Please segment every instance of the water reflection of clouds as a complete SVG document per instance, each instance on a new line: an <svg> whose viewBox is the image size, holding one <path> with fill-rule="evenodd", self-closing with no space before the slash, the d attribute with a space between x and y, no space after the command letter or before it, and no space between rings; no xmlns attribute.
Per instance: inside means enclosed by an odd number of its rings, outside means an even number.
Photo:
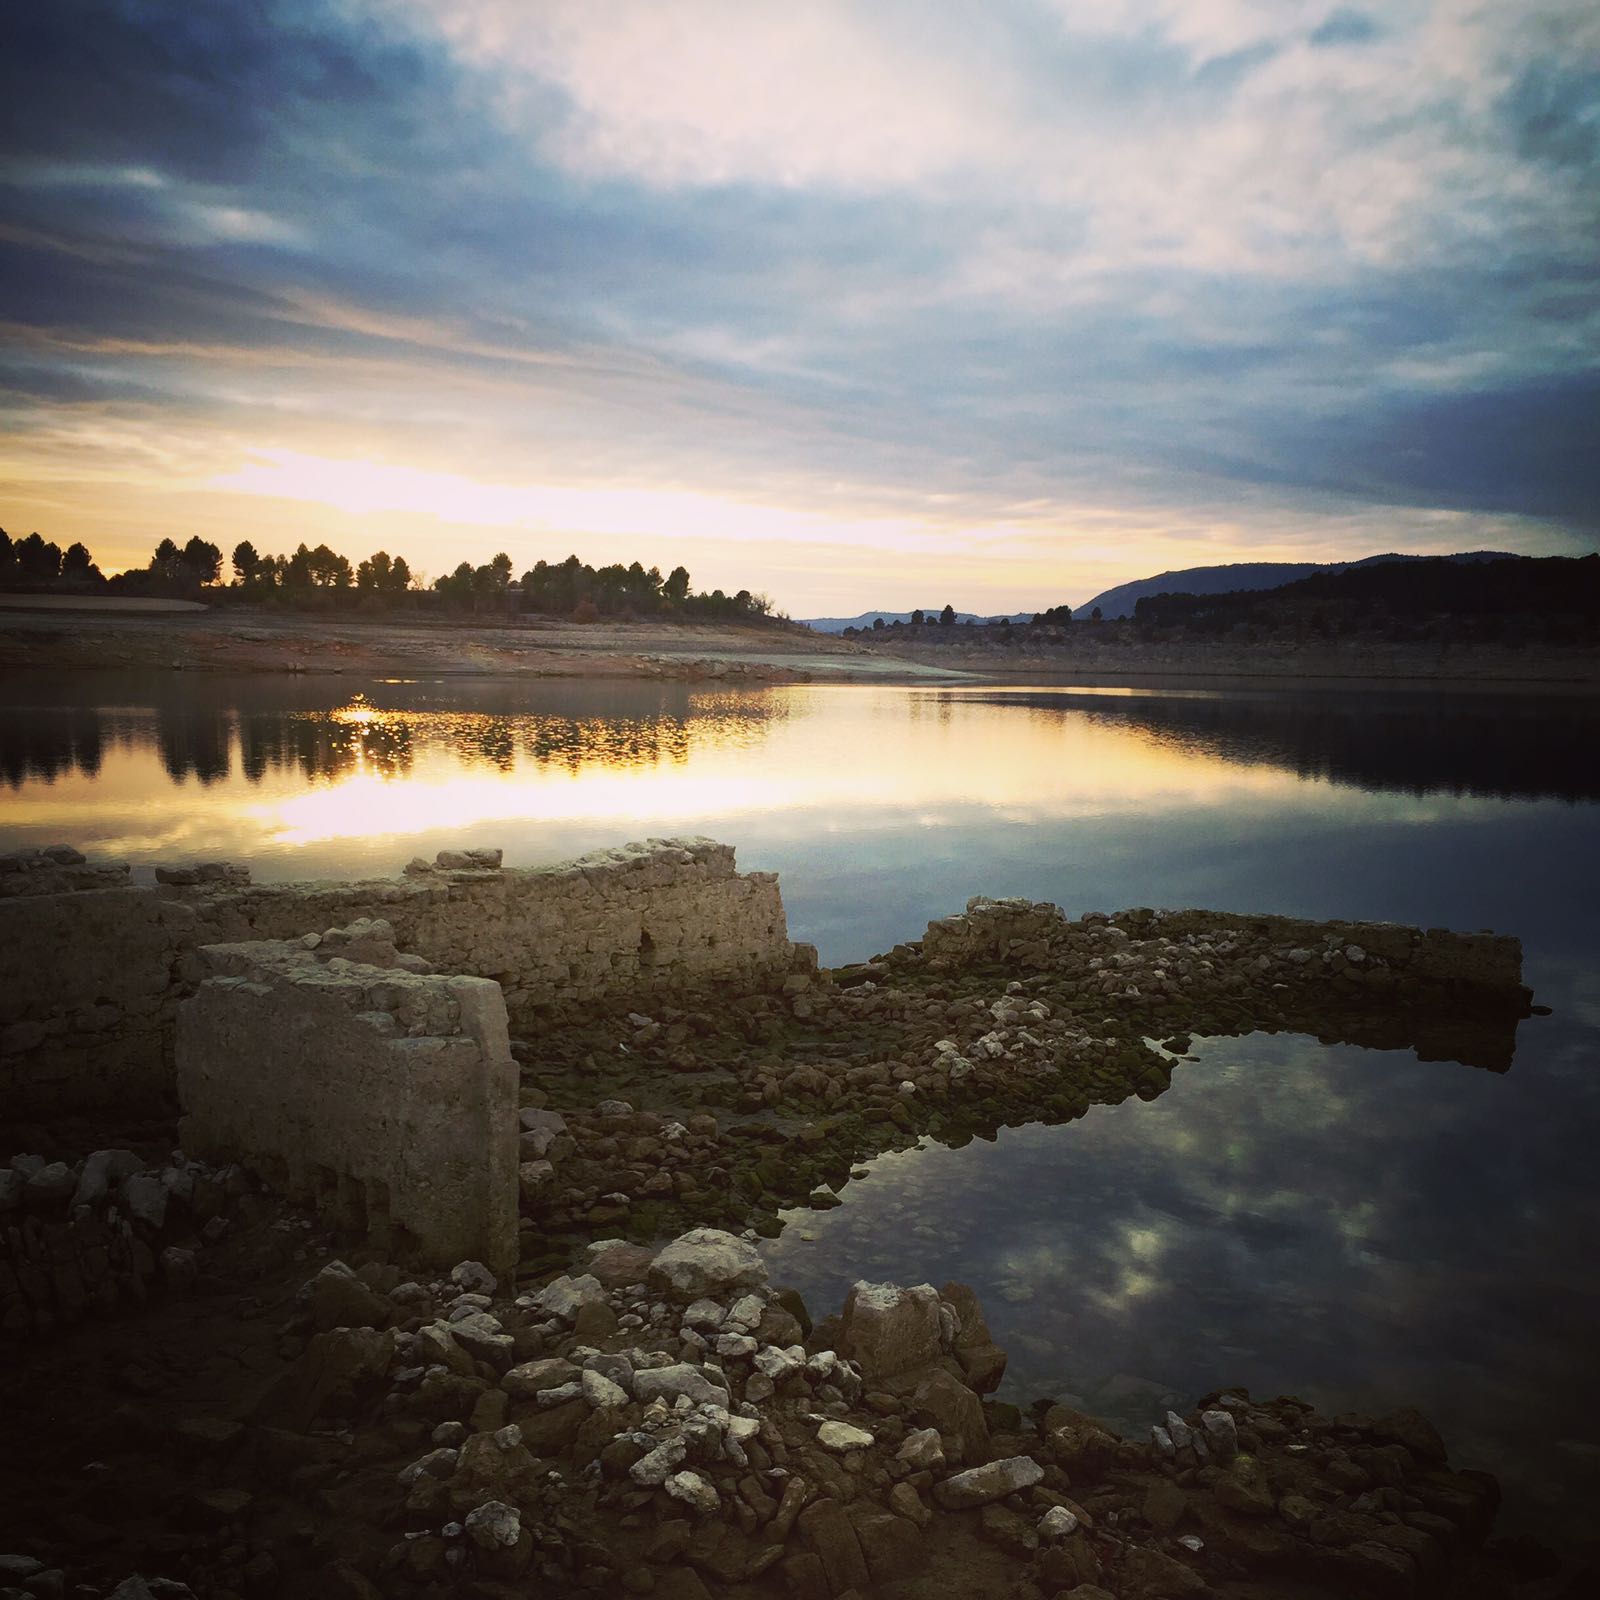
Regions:
<svg viewBox="0 0 1600 1600"><path fill-rule="evenodd" d="M1571 1104L1565 1069L1499 1076L1296 1038L1205 1041L1158 1101L1094 1109L1078 1124L1003 1130L997 1140L885 1157L827 1214L803 1213L770 1249L775 1269L824 1310L838 1303L851 1275L907 1281L939 1273L973 1283L1012 1362L1006 1391L1019 1400L1047 1392L1117 1396L1127 1374L1190 1397L1221 1381L1238 1381L1264 1392L1292 1389L1337 1409L1414 1402L1433 1414L1464 1460L1498 1461L1534 1501L1552 1494L1543 1450L1600 1398L1587 1344L1600 1313L1600 1285L1580 1269L1600 1217L1586 1156L1594 1105ZM1536 1189L1542 1202L1531 1220L1521 1201Z"/></svg>

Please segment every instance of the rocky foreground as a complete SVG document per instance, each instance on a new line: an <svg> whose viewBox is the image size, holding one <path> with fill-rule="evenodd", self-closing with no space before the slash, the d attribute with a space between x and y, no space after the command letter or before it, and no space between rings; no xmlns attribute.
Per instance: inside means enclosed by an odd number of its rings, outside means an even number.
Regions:
<svg viewBox="0 0 1600 1600"><path fill-rule="evenodd" d="M124 1129L128 1147L79 1156L103 1130L74 1124L12 1131L27 1150L0 1180L0 1308L10 1335L0 1400L14 1443L0 1528L0 1596L401 1597L658 1594L671 1597L1109 1597L1580 1594L1535 1550L1490 1538L1498 1491L1486 1474L1450 1469L1441 1439L1415 1411L1327 1419L1295 1399L1222 1389L1128 1439L1044 1396L1025 1412L994 1397L1006 1365L970 1289L858 1284L843 1307L814 1323L795 1294L770 1284L755 1241L781 1228L783 1207L832 1205L857 1159L928 1136L955 1141L1009 1122L1073 1120L1094 1104L1161 1094L1191 1034L1278 1028L1420 1048L1501 1067L1528 1000L1501 945L1390 928L1145 911L1067 919L1054 906L980 902L865 967L793 973L776 993L711 989L638 1010L551 1008L523 1024L522 1262L514 1283L465 1261L444 1277L417 1274L362 1240L335 1237L236 1169L212 1170L171 1154L169 1127Z"/></svg>
<svg viewBox="0 0 1600 1600"><path fill-rule="evenodd" d="M1083 1414L1043 1401L1028 1413L987 1398L1005 1367L969 1289L857 1284L839 1315L814 1328L795 1296L773 1286L748 1240L699 1228L658 1249L599 1240L580 1265L530 1293L510 1294L479 1264L464 1261L444 1280L406 1278L391 1265L330 1260L302 1283L265 1339L230 1338L215 1307L206 1327L243 1376L228 1404L198 1404L176 1337L171 1356L146 1334L122 1345L116 1408L80 1420L74 1447L96 1449L72 1486L19 1483L6 1515L13 1551L0 1559L1 1594L155 1596L602 1595L842 1597L876 1595L1154 1597L1215 1594L1509 1594L1510 1568L1482 1551L1499 1495L1489 1476L1449 1470L1440 1438L1416 1412L1326 1419L1289 1397L1260 1404L1236 1389L1155 1421L1146 1439L1123 1441ZM38 1405L13 1395L24 1419Z"/></svg>

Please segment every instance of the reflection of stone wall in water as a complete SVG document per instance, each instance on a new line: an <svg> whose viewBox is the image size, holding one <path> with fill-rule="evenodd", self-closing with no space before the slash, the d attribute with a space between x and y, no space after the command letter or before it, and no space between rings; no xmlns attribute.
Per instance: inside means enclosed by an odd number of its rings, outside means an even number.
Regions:
<svg viewBox="0 0 1600 1600"><path fill-rule="evenodd" d="M514 1023L559 1000L584 1001L723 978L758 979L787 970L794 959L775 875L736 873L732 848L698 839L632 845L549 867L520 870L432 870L363 883L242 886L218 880L187 885L103 887L96 867L0 872L0 1099L12 1113L106 1105L158 1105L171 1101L171 1035L179 999L205 975L197 948L207 944L296 937L370 916L390 921L400 945L444 971L493 978L501 984ZM5 892L21 886L64 892Z"/></svg>

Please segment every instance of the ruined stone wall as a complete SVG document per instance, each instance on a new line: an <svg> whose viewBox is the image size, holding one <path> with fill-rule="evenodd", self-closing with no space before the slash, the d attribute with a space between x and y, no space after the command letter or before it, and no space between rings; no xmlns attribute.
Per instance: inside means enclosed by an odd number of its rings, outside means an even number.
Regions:
<svg viewBox="0 0 1600 1600"><path fill-rule="evenodd" d="M1120 912L1113 918L1092 912L1074 924L1057 905L1024 900L975 897L962 914L930 923L921 945L925 958L952 968L991 962L1041 967L1089 925L1102 924L1119 933L1178 941L1191 934L1226 943L1231 934L1253 945L1265 945L1263 960L1281 959L1306 983L1331 977L1438 1000L1496 1005L1522 995L1520 940L1491 933L1463 934L1391 923L1312 921L1273 915L1250 915L1194 910Z"/></svg>
<svg viewBox="0 0 1600 1600"><path fill-rule="evenodd" d="M336 957L325 962L301 941L207 946L199 954L213 972L179 1008L176 1045L177 1087L185 1111L179 1134L185 1152L204 1160L237 1160L260 1172L275 1190L313 1205L346 1230L369 1233L386 1252L443 1266L474 1258L499 1271L515 1268L518 1072L510 1054L504 1001L496 983L480 977L431 975Z"/></svg>
<svg viewBox="0 0 1600 1600"><path fill-rule="evenodd" d="M794 958L775 874L737 874L732 848L706 839L651 840L548 867L508 870L478 865L411 868L403 878L348 883L240 884L221 871L194 883L92 887L100 878L62 885L60 892L0 897L0 1105L8 1115L97 1106L158 1104L172 1094L172 1036L178 1003L206 975L196 953L203 944L289 938L363 918L381 917L393 924L399 944L447 971L496 979L503 987L510 1016L520 1029L542 1005L677 988L720 978L753 980L786 972Z"/></svg>

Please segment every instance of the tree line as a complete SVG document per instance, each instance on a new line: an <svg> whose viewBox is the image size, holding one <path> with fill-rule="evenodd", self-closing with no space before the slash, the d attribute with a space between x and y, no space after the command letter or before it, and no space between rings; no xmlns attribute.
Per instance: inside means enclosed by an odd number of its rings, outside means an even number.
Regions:
<svg viewBox="0 0 1600 1600"><path fill-rule="evenodd" d="M54 542L45 540L36 532L15 540L0 527L0 588L77 589L90 590L103 586L105 581L89 550L80 542L73 543L64 551Z"/></svg>
<svg viewBox="0 0 1600 1600"><path fill-rule="evenodd" d="M516 580L511 556L501 551L481 566L466 562L430 583L402 557L379 550L355 564L323 543L311 548L303 542L289 555L262 553L248 539L235 545L230 558L231 580L223 582L223 550L196 535L180 547L170 537L160 540L146 566L105 578L82 542L64 551L35 532L15 542L0 528L0 588L199 599L224 603L255 603L299 609L410 610L462 614L533 612L590 621L605 617L761 619L774 613L769 597L746 590L695 592L687 569L680 565L667 574L638 562L592 567L574 554L557 564L541 560Z"/></svg>

